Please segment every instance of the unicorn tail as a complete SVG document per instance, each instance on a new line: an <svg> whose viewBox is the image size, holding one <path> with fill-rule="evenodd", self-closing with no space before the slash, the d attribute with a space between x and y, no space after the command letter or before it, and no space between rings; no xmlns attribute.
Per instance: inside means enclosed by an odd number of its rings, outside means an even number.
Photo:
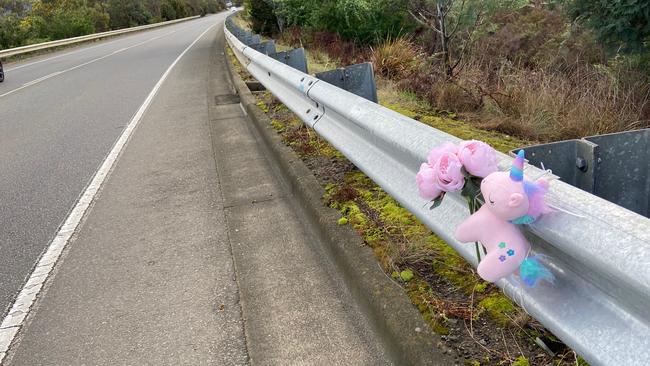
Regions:
<svg viewBox="0 0 650 366"><path fill-rule="evenodd" d="M521 278L528 287L534 287L538 281L546 281L550 283L554 283L555 278L548 268L541 263L536 256L532 256L524 259L520 265L519 269Z"/></svg>

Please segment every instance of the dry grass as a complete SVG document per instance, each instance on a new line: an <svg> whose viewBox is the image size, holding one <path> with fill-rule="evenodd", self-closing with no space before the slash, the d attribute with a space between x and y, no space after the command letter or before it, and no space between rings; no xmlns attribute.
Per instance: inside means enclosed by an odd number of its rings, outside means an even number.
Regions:
<svg viewBox="0 0 650 366"><path fill-rule="evenodd" d="M491 96L492 104L483 105L480 114L484 127L493 128L511 134L535 140L548 141L580 137L650 127L650 87L641 80L629 81L630 74L615 73L606 67L584 66L575 71L564 72L516 70L499 78L503 82L498 87L499 92Z"/></svg>
<svg viewBox="0 0 650 366"><path fill-rule="evenodd" d="M371 48L370 59L374 66L375 72L382 76L392 78L402 77L408 75L415 66L421 62L421 53L418 47L408 38L404 37L393 39L389 39L384 42L375 48Z"/></svg>
<svg viewBox="0 0 650 366"><path fill-rule="evenodd" d="M570 65L560 65L554 64L529 68L504 61L501 65L495 65L480 55L470 55L453 79L441 74L434 63L423 60L405 70L398 65L399 73L381 72L397 81L399 89L412 92L429 103L436 109L457 113L478 127L501 132L524 139L540 141L553 141L650 127L650 79L640 69L613 64L603 65L580 62Z"/></svg>
<svg viewBox="0 0 650 366"><path fill-rule="evenodd" d="M650 77L639 67L632 67L616 59L608 63L603 53L587 31L569 32L566 20L560 11L539 7L527 7L519 11L500 14L491 20L498 26L498 30L490 35L486 35L469 50L452 79L440 71L439 59L424 56L424 44L418 44L408 37L389 39L374 48L364 50L343 39L337 34L325 31L305 33L300 28L288 28L283 34L281 44L297 47L307 45L307 56L312 74L359 62L372 60L378 77L380 99L384 99L392 93L401 93L399 104L412 97L428 104L426 109L453 113L477 127L529 140L544 142L650 127ZM247 27L246 20L238 17L234 20ZM390 79L392 83L382 84L381 77ZM391 90L381 91L388 84Z"/></svg>
<svg viewBox="0 0 650 366"><path fill-rule="evenodd" d="M630 62L631 58L619 57L608 61L587 30L568 30L567 21L559 10L528 7L519 11L502 14L491 20L500 28L495 32L485 36L470 48L452 78L443 73L439 60L434 57L426 58L416 54L417 46L404 39L390 41L373 50L372 54L377 73L395 80L398 90L411 92L425 100L436 110L453 112L480 128L497 131L525 139L546 142L650 127L650 77L644 68Z"/></svg>

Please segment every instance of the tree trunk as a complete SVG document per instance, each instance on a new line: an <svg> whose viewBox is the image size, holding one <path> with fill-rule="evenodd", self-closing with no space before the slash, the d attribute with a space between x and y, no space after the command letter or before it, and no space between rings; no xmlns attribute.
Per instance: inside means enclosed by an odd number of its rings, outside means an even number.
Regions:
<svg viewBox="0 0 650 366"><path fill-rule="evenodd" d="M443 61L446 74L450 79L453 75L453 71L450 58L448 47L448 37L445 22L446 13L447 9L444 9L439 0L436 4L437 16L437 20L439 24L441 49L443 54Z"/></svg>

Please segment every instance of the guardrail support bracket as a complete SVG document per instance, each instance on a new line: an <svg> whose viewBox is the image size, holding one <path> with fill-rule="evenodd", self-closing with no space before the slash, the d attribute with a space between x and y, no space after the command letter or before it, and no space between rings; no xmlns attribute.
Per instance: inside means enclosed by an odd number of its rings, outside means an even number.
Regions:
<svg viewBox="0 0 650 366"><path fill-rule="evenodd" d="M554 175L559 176L567 183L650 218L650 148L650 129L641 130L587 137L580 139L564 141L534 146L526 147L525 151L530 164L552 170Z"/></svg>
<svg viewBox="0 0 650 366"><path fill-rule="evenodd" d="M366 62L337 69L316 74L316 77L328 83L338 87L376 103L378 102L374 73L372 63Z"/></svg>
<svg viewBox="0 0 650 366"><path fill-rule="evenodd" d="M302 72L307 74L308 70L306 56L304 48L299 48L295 49L291 49L291 50L274 53L269 54L268 56L281 62Z"/></svg>

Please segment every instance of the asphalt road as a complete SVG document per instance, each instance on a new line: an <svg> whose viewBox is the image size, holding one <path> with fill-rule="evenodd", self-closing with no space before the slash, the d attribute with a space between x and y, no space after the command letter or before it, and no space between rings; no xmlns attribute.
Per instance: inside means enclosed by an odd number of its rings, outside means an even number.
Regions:
<svg viewBox="0 0 650 366"><path fill-rule="evenodd" d="M218 14L178 24L69 49L5 66L6 79L0 86L0 315L4 316L44 250L125 127L165 71L176 58L196 37L213 24L223 21L225 14Z"/></svg>

